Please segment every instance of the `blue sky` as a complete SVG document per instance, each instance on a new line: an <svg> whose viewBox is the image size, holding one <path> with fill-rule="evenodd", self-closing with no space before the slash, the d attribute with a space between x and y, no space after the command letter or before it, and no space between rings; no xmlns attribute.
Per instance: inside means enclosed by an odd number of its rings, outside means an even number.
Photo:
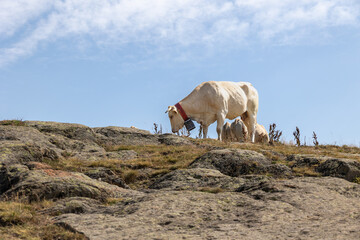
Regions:
<svg viewBox="0 0 360 240"><path fill-rule="evenodd" d="M189 94L194 87L205 81L249 81L258 89L260 101L258 122L266 126L274 122L283 133L283 140L290 141L296 126L300 128L302 137L310 145L312 132L316 131L320 143L360 146L360 127L357 123L360 117L360 2L356 0L191 0L155 0L151 1L141 0L97 0L0 0L0 119L19 119L81 123L90 126L132 126L152 131L154 123L161 124L165 133L172 129L164 110ZM215 123L210 129L210 137L216 138Z"/></svg>

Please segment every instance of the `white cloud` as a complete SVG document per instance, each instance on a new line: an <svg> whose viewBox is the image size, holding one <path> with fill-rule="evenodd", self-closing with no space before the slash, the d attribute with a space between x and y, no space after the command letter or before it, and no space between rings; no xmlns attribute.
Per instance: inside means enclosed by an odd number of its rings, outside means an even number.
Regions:
<svg viewBox="0 0 360 240"><path fill-rule="evenodd" d="M224 44L235 46L241 46L248 41L287 42L296 39L306 38L306 34L317 29L322 30L333 27L342 26L357 26L359 22L360 3L354 0L239 0L235 1L227 0L151 0L55 0L51 1L43 0L0 0L0 41L4 39L11 44L0 48L0 66L33 53L40 43L75 37L90 38L98 45L111 46L121 46L128 43L147 44L161 48L165 45L184 47L199 44L211 45ZM13 37L17 32L19 37Z"/></svg>
<svg viewBox="0 0 360 240"><path fill-rule="evenodd" d="M43 0L0 0L0 38L12 36L18 29L43 13L49 10L52 6L51 1Z"/></svg>

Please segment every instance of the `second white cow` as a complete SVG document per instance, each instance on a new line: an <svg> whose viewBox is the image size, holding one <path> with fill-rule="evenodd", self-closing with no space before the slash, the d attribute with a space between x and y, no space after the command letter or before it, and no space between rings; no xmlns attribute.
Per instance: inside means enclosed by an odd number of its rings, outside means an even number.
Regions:
<svg viewBox="0 0 360 240"><path fill-rule="evenodd" d="M259 124L256 124L255 137L255 142L260 143L269 143L269 136L264 126Z"/></svg>
<svg viewBox="0 0 360 240"><path fill-rule="evenodd" d="M206 139L209 125L217 121L217 129L218 139L221 140L221 134L223 125L226 118L231 120L239 116L244 116L246 119L245 123L247 127L251 141L254 142L255 138L255 130L258 107L258 93L251 83L245 82L221 82L212 81L208 82L205 82L196 87L189 95L180 101L174 106L169 106L166 112L168 113L173 133L178 132L184 125L185 120L189 118L196 121L202 126L203 132L203 137Z"/></svg>
<svg viewBox="0 0 360 240"><path fill-rule="evenodd" d="M233 140L233 135L231 131L231 124L228 122L226 122L223 126L221 134L221 140L225 142L232 142Z"/></svg>
<svg viewBox="0 0 360 240"><path fill-rule="evenodd" d="M233 123L232 122L230 127L232 136L233 136L233 140L236 142L244 142L247 140L248 136L248 131L246 126L242 120L238 118L237 117ZM255 134L255 142L256 140L256 132Z"/></svg>

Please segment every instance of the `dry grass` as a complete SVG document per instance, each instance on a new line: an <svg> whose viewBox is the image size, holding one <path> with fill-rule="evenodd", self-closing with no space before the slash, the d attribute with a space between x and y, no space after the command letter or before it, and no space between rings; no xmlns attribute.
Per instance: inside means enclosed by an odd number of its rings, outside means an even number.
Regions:
<svg viewBox="0 0 360 240"><path fill-rule="evenodd" d="M216 194L219 193L226 191L223 189L218 187L214 188L210 187L203 187L197 190L204 192Z"/></svg>
<svg viewBox="0 0 360 240"><path fill-rule="evenodd" d="M106 200L105 204L109 206L114 205L118 203L122 202L126 199L122 198L110 198L106 199Z"/></svg>
<svg viewBox="0 0 360 240"><path fill-rule="evenodd" d="M292 168L292 169L295 174L295 175L300 176L316 177L320 177L321 175L321 174L315 171L315 166L309 167L306 166L302 167L296 167Z"/></svg>
<svg viewBox="0 0 360 240"><path fill-rule="evenodd" d="M127 184L134 183L138 181L142 181L155 176L162 175L170 171L187 167L195 159L205 153L208 149L202 146L169 146L163 145L125 146L121 145L119 146L106 146L106 150L109 152L127 150L134 150L138 155L136 158L127 160L111 159L104 159L93 161L86 161L72 157L66 157L62 158L57 161L53 161L47 162L53 169L69 171L74 171L83 173L92 168L99 167L104 167L109 169L120 176Z"/></svg>
<svg viewBox="0 0 360 240"><path fill-rule="evenodd" d="M354 182L360 184L360 177L359 177L357 178L356 178Z"/></svg>
<svg viewBox="0 0 360 240"><path fill-rule="evenodd" d="M53 225L53 223L50 216L39 213L39 210L52 206L53 202L49 201L35 202L30 204L28 203L23 203L19 201L8 201L4 202L0 202L0 240L15 239L60 239L64 240L77 239L86 239L83 235L71 232L59 226Z"/></svg>
<svg viewBox="0 0 360 240"><path fill-rule="evenodd" d="M2 120L1 122L0 120L0 125L20 126L25 126L25 122L22 120Z"/></svg>
<svg viewBox="0 0 360 240"><path fill-rule="evenodd" d="M132 150L138 153L136 158L127 160L111 159L105 159L94 161L85 161L73 157L63 158L58 161L48 163L55 169L70 171L84 172L95 167L104 167L110 169L132 187L136 188L140 186L144 186L149 179L163 175L173 170L186 168L190 163L198 157L213 149L224 148L234 148L257 151L273 161L273 163L279 163L291 166L291 162L287 161L286 157L293 154L304 154L333 157L338 158L348 158L355 159L360 161L360 149L356 147L327 145L311 146L297 146L289 144L276 143L272 144L234 143L226 143L211 139L190 139L195 144L191 146L175 146L159 145L131 146L127 145L113 146L105 146L105 149L110 152L126 150ZM317 175L313 169L294 169L298 175L313 176Z"/></svg>
<svg viewBox="0 0 360 240"><path fill-rule="evenodd" d="M150 168L154 170L175 169L187 167L195 158L205 153L206 149L200 147L194 146L175 146L153 145L146 146L113 146L110 150L109 148L106 150L110 151L133 150L138 153L138 157L134 159L130 160L123 161L119 161L108 159L109 160L98 161L97 164L106 167L110 167L123 168L135 169Z"/></svg>
<svg viewBox="0 0 360 240"><path fill-rule="evenodd" d="M223 148L233 148L256 151L264 155L274 163L286 165L290 167L292 166L293 162L287 161L287 156L295 154L299 154L321 156L339 158L347 158L356 160L360 161L360 148L357 147L344 145L344 146L329 145L307 146L297 146L289 144L275 143L273 145L267 144L241 143L232 143L228 144L211 139L197 139L193 141L200 146L205 146L209 149L216 147ZM320 175L315 170L316 165L311 167L298 167L293 169L296 175L301 176L308 176L317 177ZM360 184L360 178L359 181Z"/></svg>
<svg viewBox="0 0 360 240"><path fill-rule="evenodd" d="M231 147L234 148L244 149L256 151L262 153L266 155L265 151L268 151L280 154L286 156L293 154L306 154L320 156L324 156L338 158L349 158L354 159L360 161L360 148L355 147L351 147L344 145L345 146L324 145L320 145L316 147L312 146L302 146L298 147L294 145L284 144L277 143L273 145L261 144L243 143L245 144L232 144ZM278 155L272 155L275 156L275 161Z"/></svg>

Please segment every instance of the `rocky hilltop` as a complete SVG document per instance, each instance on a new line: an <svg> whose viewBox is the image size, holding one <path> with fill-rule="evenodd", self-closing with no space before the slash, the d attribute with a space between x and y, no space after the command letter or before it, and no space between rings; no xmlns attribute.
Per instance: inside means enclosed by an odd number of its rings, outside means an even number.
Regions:
<svg viewBox="0 0 360 240"><path fill-rule="evenodd" d="M146 131L133 128L115 127L91 128L83 125L51 122L19 121L0 121L0 239L48 239L252 239L360 239L360 148L330 146L308 147L298 147L279 144L274 146L251 144L227 144L212 140L198 140L167 134L156 135ZM20 206L20 211L13 210Z"/></svg>

